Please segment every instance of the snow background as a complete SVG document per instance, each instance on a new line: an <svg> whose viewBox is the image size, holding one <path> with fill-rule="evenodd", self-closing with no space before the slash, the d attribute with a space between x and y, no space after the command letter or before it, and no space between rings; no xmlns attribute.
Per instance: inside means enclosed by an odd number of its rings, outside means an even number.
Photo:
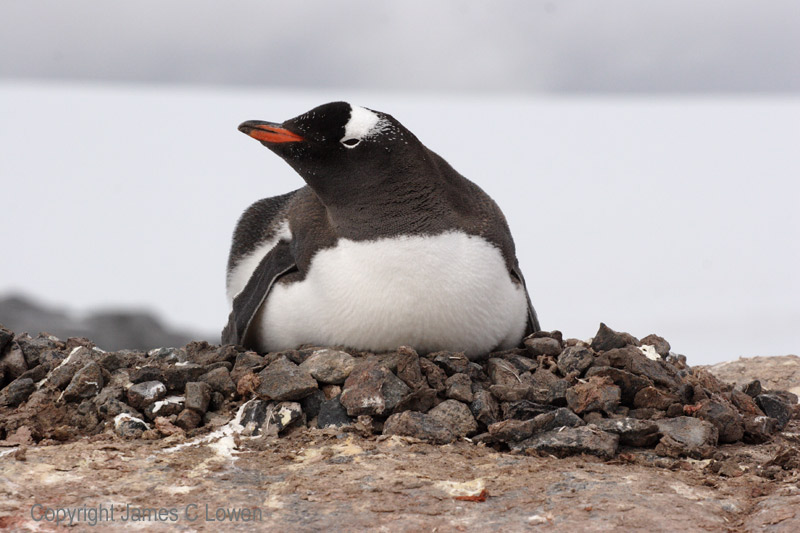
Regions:
<svg viewBox="0 0 800 533"><path fill-rule="evenodd" d="M230 236L239 214L254 200L298 188L303 181L280 159L235 129L246 119L285 120L327 101L344 100L393 114L424 142L496 199L507 216L542 326L582 339L593 335L600 321L640 337L655 332L696 365L747 356L799 353L800 329L800 2L780 0L766 4L735 0L648 2L617 0L589 4L571 1L463 1L380 3L357 0L280 4L246 0L225 7L203 0L125 4L86 0L72 2L7 0L0 9L0 294L22 293L81 313L97 307L151 309L175 326L206 333L212 340L226 320L224 277Z"/></svg>

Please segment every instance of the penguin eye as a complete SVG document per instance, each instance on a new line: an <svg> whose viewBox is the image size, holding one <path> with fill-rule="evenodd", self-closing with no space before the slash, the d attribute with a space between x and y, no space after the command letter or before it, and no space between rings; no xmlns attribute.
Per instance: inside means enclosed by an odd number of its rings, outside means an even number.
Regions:
<svg viewBox="0 0 800 533"><path fill-rule="evenodd" d="M349 138L341 141L342 144L348 148L352 148L359 144L361 141L361 139L355 138Z"/></svg>

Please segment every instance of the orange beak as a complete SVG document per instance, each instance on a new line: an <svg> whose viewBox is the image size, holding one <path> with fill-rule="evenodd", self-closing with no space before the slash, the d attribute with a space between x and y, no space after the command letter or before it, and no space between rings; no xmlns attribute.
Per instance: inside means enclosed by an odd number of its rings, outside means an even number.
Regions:
<svg viewBox="0 0 800 533"><path fill-rule="evenodd" d="M251 120L243 123L237 128L244 133L262 142L273 143L300 142L304 140L302 137L282 127L278 124L255 120Z"/></svg>

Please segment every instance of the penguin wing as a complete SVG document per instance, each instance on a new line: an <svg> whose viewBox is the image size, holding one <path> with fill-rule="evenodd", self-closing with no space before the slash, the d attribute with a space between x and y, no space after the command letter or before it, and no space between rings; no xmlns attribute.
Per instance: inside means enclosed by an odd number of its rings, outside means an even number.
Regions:
<svg viewBox="0 0 800 533"><path fill-rule="evenodd" d="M251 324L257 312L266 299L270 291L278 279L285 274L297 269L295 259L291 251L290 243L286 241L279 241L264 257L257 266L243 290L234 298L231 312L229 315L228 322L222 332L222 344L237 344L241 345L246 337Z"/></svg>
<svg viewBox="0 0 800 533"><path fill-rule="evenodd" d="M525 292L528 305L528 321L525 336L535 333L541 330L537 315L532 303L528 289L527 289L525 281L519 266L515 264L512 270L512 275L518 279L522 285Z"/></svg>

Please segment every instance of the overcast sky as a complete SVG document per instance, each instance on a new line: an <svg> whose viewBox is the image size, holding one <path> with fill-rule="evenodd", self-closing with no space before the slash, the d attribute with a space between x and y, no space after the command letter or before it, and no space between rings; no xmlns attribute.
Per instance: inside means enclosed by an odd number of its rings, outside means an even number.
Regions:
<svg viewBox="0 0 800 533"><path fill-rule="evenodd" d="M695 364L756 355L782 355L800 350L800 210L800 1L685 0L509 1L233 1L0 0L0 239L5 246L0 265L0 294L19 291L79 312L100 307L152 308L174 325L217 332L225 322L224 269L234 221L251 201L298 188L303 182L279 159L235 130L248 118L281 121L330 100L346 100L393 114L459 170L488 191L506 212L542 324L582 339L593 335L600 320L641 337L653 332L664 335ZM480 121L481 137L471 134Z"/></svg>
<svg viewBox="0 0 800 533"><path fill-rule="evenodd" d="M800 92L800 3L796 0L543 1L539 0L474 1L458 0L383 2L368 0L269 2L262 0L240 0L225 3L202 0L139 0L131 3L102 0L4 0L0 5L0 78L54 78L357 89L391 91L632 92Z"/></svg>

